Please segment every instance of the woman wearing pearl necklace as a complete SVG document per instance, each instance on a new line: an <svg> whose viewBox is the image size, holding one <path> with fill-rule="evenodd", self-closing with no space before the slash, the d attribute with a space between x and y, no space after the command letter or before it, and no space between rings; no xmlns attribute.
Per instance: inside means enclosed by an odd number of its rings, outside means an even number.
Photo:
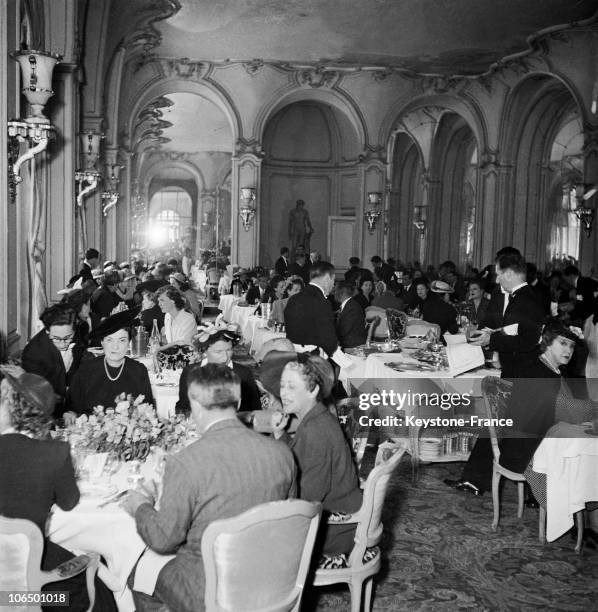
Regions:
<svg viewBox="0 0 598 612"><path fill-rule="evenodd" d="M94 335L100 339L104 354L93 359L83 362L77 375L73 378L68 397L69 412L65 413L65 421L70 422L79 415L92 413L94 407L100 405L106 408L115 406L115 398L122 393L136 397L143 394L146 403L154 403L147 369L141 364L126 356L131 335L131 326L134 318L138 313L138 308L119 313L108 318L94 331Z"/></svg>

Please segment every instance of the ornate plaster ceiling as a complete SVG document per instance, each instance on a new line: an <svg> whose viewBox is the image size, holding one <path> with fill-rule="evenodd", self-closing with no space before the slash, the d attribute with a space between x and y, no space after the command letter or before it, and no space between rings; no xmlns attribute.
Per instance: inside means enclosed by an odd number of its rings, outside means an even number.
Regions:
<svg viewBox="0 0 598 612"><path fill-rule="evenodd" d="M528 38L544 30L591 18L597 10L596 0L199 0L179 0L181 8L173 17L156 24L163 37L158 54L168 57L187 57L200 60L261 60L302 64L331 64L338 65L395 67L422 73L448 75L454 74L473 75L486 72L492 64L509 55L530 50Z"/></svg>

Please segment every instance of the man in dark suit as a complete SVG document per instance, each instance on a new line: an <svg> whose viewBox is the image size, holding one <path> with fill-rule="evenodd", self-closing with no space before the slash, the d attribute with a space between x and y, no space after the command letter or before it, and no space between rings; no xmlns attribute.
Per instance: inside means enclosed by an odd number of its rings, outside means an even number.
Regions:
<svg viewBox="0 0 598 612"><path fill-rule="evenodd" d="M299 276L305 283L309 283L310 272L310 268L306 260L306 256L303 254L297 254L295 258L295 262L290 265L288 271L289 276Z"/></svg>
<svg viewBox="0 0 598 612"><path fill-rule="evenodd" d="M498 352L502 371L502 378L517 378L522 368L531 365L538 355L538 341L542 324L544 320L544 313L542 305L533 289L527 283L527 269L525 260L521 255L507 254L499 257L496 261L497 282L505 293L502 327L494 332L484 332L470 342Z"/></svg>
<svg viewBox="0 0 598 612"><path fill-rule="evenodd" d="M67 388L72 378L76 372L85 353L85 347L79 343L75 343L75 327L76 313L66 304L60 304L46 308L40 318L45 327L26 344L22 354L22 366L25 371L39 375L46 379L52 386L54 393L61 399L57 402L55 417L62 416Z"/></svg>
<svg viewBox="0 0 598 612"><path fill-rule="evenodd" d="M262 275L257 278L257 284L251 286L248 290L246 296L246 300L247 304L257 304L267 302L271 296L270 292L268 292L268 276Z"/></svg>
<svg viewBox="0 0 598 612"><path fill-rule="evenodd" d="M82 280L84 282L90 280L95 283L95 280L93 279L92 270L98 266L100 253L99 251L93 248L89 248L86 252L84 261L78 275Z"/></svg>
<svg viewBox="0 0 598 612"><path fill-rule="evenodd" d="M336 330L339 343L342 349L351 348L364 344L367 338L366 325L364 312L360 304L353 298L354 288L353 284L345 281L340 283L337 287L336 298L340 305L340 310L337 317Z"/></svg>
<svg viewBox="0 0 598 612"><path fill-rule="evenodd" d="M334 287L335 277L335 270L333 265L327 262L320 262L311 269L311 280L302 291L290 298L284 312L286 335L293 343L303 345L314 345L323 349L330 358L338 348L334 317L332 307L327 297Z"/></svg>
<svg viewBox="0 0 598 612"><path fill-rule="evenodd" d="M515 379L533 367L539 353L539 341L544 315L542 305L534 291L526 282L527 268L524 258L516 252L508 252L497 257L496 262L497 281L505 295L501 328L490 331L482 331L478 337L471 340L471 344L482 346L498 352L502 371L501 377ZM489 440L480 438L475 445L459 481L445 480L447 485L479 495L491 487L493 454ZM495 314L495 321L499 320Z"/></svg>
<svg viewBox="0 0 598 612"><path fill-rule="evenodd" d="M131 490L123 503L125 510L135 518L138 533L151 550L163 555L175 553L175 558L165 559L152 592L147 594L136 590L134 576L129 579L137 610L157 610L162 603L172 610L201 612L204 608L205 579L201 551L202 535L208 525L215 520L235 516L261 503L286 499L296 494L296 469L291 451L281 443L251 431L237 419L236 413L240 400L240 383L236 375L225 365L209 364L191 371L189 378L189 396L193 417L201 434L200 439L170 458L166 464L159 510L155 509L153 496ZM141 558L134 572L141 572L146 560L147 551Z"/></svg>
<svg viewBox="0 0 598 612"><path fill-rule="evenodd" d="M113 270L105 273L101 287L96 290L91 297L91 310L102 319L109 317L114 309L121 301L116 292L117 287L120 281L120 277L117 271Z"/></svg>
<svg viewBox="0 0 598 612"><path fill-rule="evenodd" d="M371 258L371 263L373 267L374 274L381 280L385 282L386 286L394 290L396 283L396 279L394 275L395 271L393 267L386 263L377 255L376 255Z"/></svg>
<svg viewBox="0 0 598 612"><path fill-rule="evenodd" d="M353 286L357 286L358 281L364 270L360 266L360 259L357 257L350 257L349 261L350 267L345 273L345 281L353 284Z"/></svg>
<svg viewBox="0 0 598 612"><path fill-rule="evenodd" d="M289 251L288 247L282 247L280 250L280 257L276 261L274 267L276 274L286 277L288 275L289 263Z"/></svg>
<svg viewBox="0 0 598 612"><path fill-rule="evenodd" d="M578 268L573 265L568 265L563 272L563 277L571 286L575 288L575 302L572 306L570 313L570 317L571 323L583 329L586 319L593 314L598 292L598 282L591 278L581 276Z"/></svg>

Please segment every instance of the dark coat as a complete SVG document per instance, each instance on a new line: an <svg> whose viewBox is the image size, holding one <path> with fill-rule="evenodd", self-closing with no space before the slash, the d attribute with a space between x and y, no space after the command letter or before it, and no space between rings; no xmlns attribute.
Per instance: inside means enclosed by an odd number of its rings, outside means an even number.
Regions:
<svg viewBox="0 0 598 612"><path fill-rule="evenodd" d="M288 275L291 276L297 275L297 276L301 277L305 284L309 283L310 279L310 267L308 263L302 266L297 263L298 262L294 262L289 265L288 271Z"/></svg>
<svg viewBox="0 0 598 612"><path fill-rule="evenodd" d="M276 261L274 265L274 269L277 274L283 276L287 276L289 267L288 260L285 260L281 255Z"/></svg>
<svg viewBox="0 0 598 612"><path fill-rule="evenodd" d="M323 294L319 287L309 284L304 287L302 291L290 297L284 312L286 335L295 344L320 346L330 357L338 347L333 309L330 303Z"/></svg>
<svg viewBox="0 0 598 612"><path fill-rule="evenodd" d="M144 365L125 356L125 363L118 379L113 381L108 378L105 370L104 357L100 356L83 362L72 380L68 395L67 404L68 409L78 414L91 414L93 408L100 405L107 409L115 406L115 398L122 393L130 394L135 398L142 394L145 398L145 403L153 404L154 400L147 370ZM111 371L112 376L117 375Z"/></svg>
<svg viewBox="0 0 598 612"><path fill-rule="evenodd" d="M426 299L423 303L422 310L422 319L430 323L435 323L440 326L441 334L448 332L453 334L458 332L457 316L457 312L454 307L432 293L429 293Z"/></svg>
<svg viewBox="0 0 598 612"><path fill-rule="evenodd" d="M90 266L85 262L83 262L82 266L77 275L82 279L83 283L89 280L93 281L97 285L96 281L93 278L92 270Z"/></svg>
<svg viewBox="0 0 598 612"><path fill-rule="evenodd" d="M374 295L373 291L367 298L364 293L360 290L358 290L353 299L355 299L365 312L365 309L372 305Z"/></svg>
<svg viewBox="0 0 598 612"><path fill-rule="evenodd" d="M24 349L22 355L22 366L25 371L39 375L46 379L52 385L54 392L64 400L67 393L67 389L79 367L83 356L91 358L90 354L86 352L85 347L78 342L73 349L73 362L67 373L60 352L50 339L46 330L42 330L31 339ZM55 417L61 416L64 408L63 402L59 401L55 409Z"/></svg>
<svg viewBox="0 0 598 612"><path fill-rule="evenodd" d="M507 335L500 331L491 334L489 348L493 351L498 351L500 360L503 378L517 378L533 364L539 353L538 342L544 317L543 308L536 295L529 285L526 285L513 294L504 314L502 326L507 326L513 324L519 324L518 335Z"/></svg>
<svg viewBox="0 0 598 612"><path fill-rule="evenodd" d="M91 310L102 319L108 317L121 300L115 292L112 292L108 289L104 287L100 287L92 294L91 301Z"/></svg>
<svg viewBox="0 0 598 612"><path fill-rule="evenodd" d="M351 348L364 344L367 338L365 322L365 315L363 309L354 298L350 298L345 304L337 319L336 330L340 346L344 349Z"/></svg>
<svg viewBox="0 0 598 612"><path fill-rule="evenodd" d="M233 370L239 377L241 381L241 403L238 411L250 411L261 410L261 404L259 390L252 373L250 369L240 364L233 362ZM179 399L176 405L175 410L177 414L183 414L189 417L191 410L188 395L188 385L187 381L190 371L196 367L200 367L199 364L191 364L183 369L179 382Z"/></svg>
<svg viewBox="0 0 598 612"><path fill-rule="evenodd" d="M598 282L591 278L579 276L576 285L576 299L573 311L571 313L571 320L573 324L583 328L586 319L594 313L596 299L594 294L598 292Z"/></svg>

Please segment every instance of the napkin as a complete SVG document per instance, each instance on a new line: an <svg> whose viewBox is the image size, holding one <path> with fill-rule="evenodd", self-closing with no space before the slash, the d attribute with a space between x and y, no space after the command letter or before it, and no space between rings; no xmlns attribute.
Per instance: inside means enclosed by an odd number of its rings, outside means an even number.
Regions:
<svg viewBox="0 0 598 612"><path fill-rule="evenodd" d="M133 589L149 595L153 595L158 577L161 570L168 562L176 557L176 555L162 555L155 552L147 547L139 560L136 567Z"/></svg>

